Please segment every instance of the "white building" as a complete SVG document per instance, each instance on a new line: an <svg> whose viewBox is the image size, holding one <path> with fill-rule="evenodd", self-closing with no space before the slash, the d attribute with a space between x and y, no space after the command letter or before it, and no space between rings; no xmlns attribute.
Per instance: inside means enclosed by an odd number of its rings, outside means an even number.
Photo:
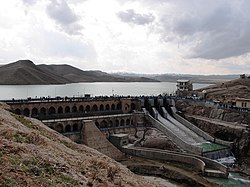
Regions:
<svg viewBox="0 0 250 187"><path fill-rule="evenodd" d="M189 80L177 80L177 91L192 91L193 90L193 86L191 81Z"/></svg>
<svg viewBox="0 0 250 187"><path fill-rule="evenodd" d="M241 108L250 108L250 99L242 98L236 98L236 107Z"/></svg>

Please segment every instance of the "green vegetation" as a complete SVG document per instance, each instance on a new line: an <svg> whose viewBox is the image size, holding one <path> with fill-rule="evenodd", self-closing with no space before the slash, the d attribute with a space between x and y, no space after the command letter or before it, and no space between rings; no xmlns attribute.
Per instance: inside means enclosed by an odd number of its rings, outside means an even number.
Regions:
<svg viewBox="0 0 250 187"><path fill-rule="evenodd" d="M13 114L11 115L13 116L20 122L24 125L28 127L29 128L37 129L37 126L33 125L31 121L27 119L23 118L25 117L21 115L17 115Z"/></svg>
<svg viewBox="0 0 250 187"><path fill-rule="evenodd" d="M16 180L10 177L6 177L5 180L4 184L0 185L3 187L16 187L17 185Z"/></svg>
<svg viewBox="0 0 250 187"><path fill-rule="evenodd" d="M15 134L14 137L16 142L21 143L30 143L29 139L23 135L21 134Z"/></svg>
<svg viewBox="0 0 250 187"><path fill-rule="evenodd" d="M80 182L76 180L69 176L63 175L60 176L60 177L62 181L64 184L73 185L78 185L79 183Z"/></svg>
<svg viewBox="0 0 250 187"><path fill-rule="evenodd" d="M227 148L226 146L214 143L203 143L199 146L203 149L203 152L207 152L212 151L219 150Z"/></svg>

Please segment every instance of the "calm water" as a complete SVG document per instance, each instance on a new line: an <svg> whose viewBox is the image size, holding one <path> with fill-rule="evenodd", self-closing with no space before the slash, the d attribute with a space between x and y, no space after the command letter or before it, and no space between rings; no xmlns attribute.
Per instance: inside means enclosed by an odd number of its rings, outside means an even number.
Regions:
<svg viewBox="0 0 250 187"><path fill-rule="evenodd" d="M158 95L164 93L173 94L176 90L176 83L172 82L159 82L155 83L147 82L128 82L130 83L125 82L119 83L121 82L97 82L93 83L78 83L62 85L0 85L0 100L11 99L13 98L18 99L24 99L28 97L48 97L48 96L52 97L59 96L63 97L68 96L68 97L77 96L82 96L85 94L91 94L91 96L101 96L121 95L126 96L131 95L129 96L150 95ZM210 84L198 84L194 83L193 85L194 89L196 89L208 86Z"/></svg>

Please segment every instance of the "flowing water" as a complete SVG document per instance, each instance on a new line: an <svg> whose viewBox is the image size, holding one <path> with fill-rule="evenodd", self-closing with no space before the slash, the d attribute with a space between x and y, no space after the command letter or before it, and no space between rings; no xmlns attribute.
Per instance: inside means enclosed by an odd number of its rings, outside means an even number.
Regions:
<svg viewBox="0 0 250 187"><path fill-rule="evenodd" d="M249 187L250 185L250 179L246 176L242 174L238 173L230 173L228 179L218 178L210 178L210 177L207 179L211 180L216 183L224 186L225 187Z"/></svg>

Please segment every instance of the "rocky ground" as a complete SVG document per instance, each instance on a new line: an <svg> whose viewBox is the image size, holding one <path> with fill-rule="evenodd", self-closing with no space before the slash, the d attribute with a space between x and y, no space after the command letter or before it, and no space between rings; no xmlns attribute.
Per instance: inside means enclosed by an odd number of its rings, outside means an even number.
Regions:
<svg viewBox="0 0 250 187"><path fill-rule="evenodd" d="M136 146L148 147L149 148L163 149L173 151L180 151L179 147L171 141L171 139L162 133L158 130L154 128L149 128L143 131L138 131L136 135L136 138L134 134L129 135L130 144L131 143L135 143Z"/></svg>
<svg viewBox="0 0 250 187"><path fill-rule="evenodd" d="M250 98L250 78L246 78L244 79L239 79L228 81L223 83L219 83L208 87L207 88L203 88L199 90L196 91L199 91L206 90L208 99L214 99L221 100L221 101L233 98L241 97L242 98Z"/></svg>
<svg viewBox="0 0 250 187"><path fill-rule="evenodd" d="M39 121L37 120L15 115L6 110L7 106L0 104L0 186L105 186L132 186L136 187L139 186L156 186L156 185L130 172L127 168L108 157L86 146L77 144L60 134L52 130Z"/></svg>
<svg viewBox="0 0 250 187"><path fill-rule="evenodd" d="M250 176L250 127L250 113L243 113L232 111L225 109L218 109L217 107L197 102L184 100L180 100L176 102L176 106L179 111L181 111L183 116L198 127L211 135L216 138L222 139L222 140L234 142L233 148L233 152L238 159L237 165L231 169L244 172Z"/></svg>

